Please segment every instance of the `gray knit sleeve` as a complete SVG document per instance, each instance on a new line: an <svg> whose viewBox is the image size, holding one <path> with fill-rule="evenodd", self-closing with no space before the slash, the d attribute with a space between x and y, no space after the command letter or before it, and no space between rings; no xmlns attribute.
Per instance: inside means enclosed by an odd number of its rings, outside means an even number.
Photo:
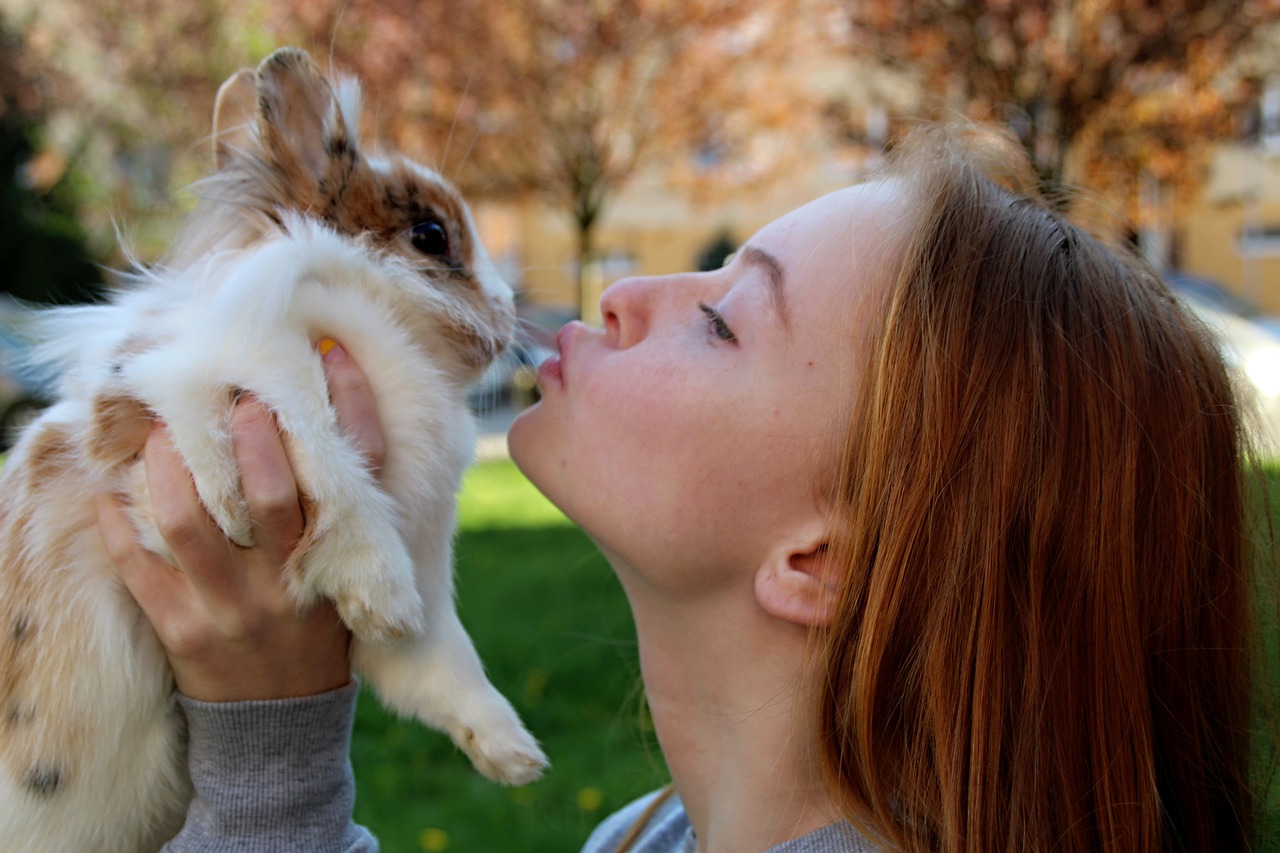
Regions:
<svg viewBox="0 0 1280 853"><path fill-rule="evenodd" d="M189 724L189 765L195 792L183 829L164 849L168 853L242 853L304 851L315 853L370 853L379 847L367 830L353 823L354 781L348 751L358 685L354 681L342 689L315 696L273 701L209 703L178 697Z"/></svg>

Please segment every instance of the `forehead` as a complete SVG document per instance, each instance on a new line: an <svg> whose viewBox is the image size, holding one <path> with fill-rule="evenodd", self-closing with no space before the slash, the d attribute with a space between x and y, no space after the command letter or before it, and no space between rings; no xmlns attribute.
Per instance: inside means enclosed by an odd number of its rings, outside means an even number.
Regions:
<svg viewBox="0 0 1280 853"><path fill-rule="evenodd" d="M748 243L776 257L785 277L785 297L797 324L827 321L838 318L841 325L864 310L867 296L884 291L887 276L900 254L909 224L903 202L904 188L896 181L883 180L840 189L805 205L763 227Z"/></svg>

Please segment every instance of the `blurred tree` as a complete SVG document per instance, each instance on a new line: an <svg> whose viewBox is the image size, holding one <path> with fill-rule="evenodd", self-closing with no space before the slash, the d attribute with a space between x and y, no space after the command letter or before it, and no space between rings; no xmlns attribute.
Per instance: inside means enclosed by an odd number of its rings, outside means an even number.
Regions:
<svg viewBox="0 0 1280 853"><path fill-rule="evenodd" d="M448 3L413 0L358 0L321 8L308 0L281 0L271 6L278 33L300 28L303 42L331 44L334 63L358 72L377 101L378 135L405 150L437 153L440 170L474 197L537 196L570 214L578 236L579 295L594 254L594 231L611 196L647 166L665 166L689 185L701 186L711 179L761 180L786 158L758 156L762 130L775 127L798 133L807 107L796 63L815 36L800 30L805 19L796 3L783 0L454 0Z"/></svg>
<svg viewBox="0 0 1280 853"><path fill-rule="evenodd" d="M415 156L438 155L438 168L474 197L512 200L535 195L570 214L578 234L579 276L590 268L596 226L609 199L643 170L655 167L684 188L706 193L762 184L807 153L798 141L812 125L803 62L814 53L823 20L806 12L827 0L378 0L323 4L303 0L0 0L0 22L21 35L17 50L45 87L48 122L35 153L42 188L65 183L72 174L91 176L77 186L84 222L105 262L118 264L116 226L122 226L140 257L154 256L166 244L174 218L171 189L200 177L208 163L204 138L217 85L239 67L252 66L278 44L300 44L322 61L361 76L371 103L372 134Z"/></svg>
<svg viewBox="0 0 1280 853"><path fill-rule="evenodd" d="M1016 131L1039 171L1043 186L1052 199L1065 185L1080 185L1112 202L1139 223L1146 218L1140 190L1144 178L1174 189L1180 199L1189 199L1205 179L1208 144L1238 132L1236 118L1255 91L1248 73L1233 73L1233 64L1263 26L1280 19L1280 4L1273 0L1017 0L843 0L848 15L850 47L860 55L873 55L888 67L914 69L925 90L939 95L923 112L937 115L958 110L974 118L1004 120Z"/></svg>
<svg viewBox="0 0 1280 853"><path fill-rule="evenodd" d="M219 83L240 67L255 62L274 45L264 26L260 0L0 0L0 23L19 36L14 50L43 89L45 106L40 145L33 157L38 187L65 186L78 197L81 220L94 241L93 251L110 266L120 263L117 229L123 229L139 256L153 256L166 245L174 222L172 188L190 183L208 168L208 148L202 144L210 126L213 100Z"/></svg>
<svg viewBox="0 0 1280 853"><path fill-rule="evenodd" d="M717 270L724 266L737 250L738 245L730 231L723 229L698 253L697 262L697 270L702 271L712 271Z"/></svg>
<svg viewBox="0 0 1280 853"><path fill-rule="evenodd" d="M5 269L0 291L28 301L63 304L96 298L101 291L101 275L88 257L84 235L76 219L74 198L69 197L64 184L39 187L39 165L33 140L37 138L45 102L39 86L20 65L16 37L0 29L0 268Z"/></svg>

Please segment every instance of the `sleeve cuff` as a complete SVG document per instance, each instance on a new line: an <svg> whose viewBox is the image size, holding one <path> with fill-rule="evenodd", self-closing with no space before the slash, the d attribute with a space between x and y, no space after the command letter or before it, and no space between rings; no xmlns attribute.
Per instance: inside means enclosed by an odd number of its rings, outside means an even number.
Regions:
<svg viewBox="0 0 1280 853"><path fill-rule="evenodd" d="M283 700L211 703L178 696L188 722L190 770L195 794L182 832L167 849L173 851L325 851L377 850L369 834L351 822L356 789L348 752L358 685L354 679L347 686L324 694Z"/></svg>

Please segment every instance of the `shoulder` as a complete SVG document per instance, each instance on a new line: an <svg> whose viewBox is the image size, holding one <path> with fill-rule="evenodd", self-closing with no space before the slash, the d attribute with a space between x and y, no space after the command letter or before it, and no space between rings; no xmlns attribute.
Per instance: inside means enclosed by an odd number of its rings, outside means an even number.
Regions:
<svg viewBox="0 0 1280 853"><path fill-rule="evenodd" d="M625 853L691 853L696 849L691 826L679 797L664 788L639 798L605 819L592 834L581 853L618 853L620 845L638 830ZM767 853L876 853L878 849L846 822L840 821L774 847Z"/></svg>
<svg viewBox="0 0 1280 853"><path fill-rule="evenodd" d="M854 829L852 825L845 821L840 821L821 828L799 838L785 842L771 849L768 853L876 853L880 850Z"/></svg>
<svg viewBox="0 0 1280 853"><path fill-rule="evenodd" d="M638 835L627 849L627 853L682 853L693 838L691 828L679 796L664 788L641 797L606 818L591 835L581 853L615 853L637 826L643 826Z"/></svg>

